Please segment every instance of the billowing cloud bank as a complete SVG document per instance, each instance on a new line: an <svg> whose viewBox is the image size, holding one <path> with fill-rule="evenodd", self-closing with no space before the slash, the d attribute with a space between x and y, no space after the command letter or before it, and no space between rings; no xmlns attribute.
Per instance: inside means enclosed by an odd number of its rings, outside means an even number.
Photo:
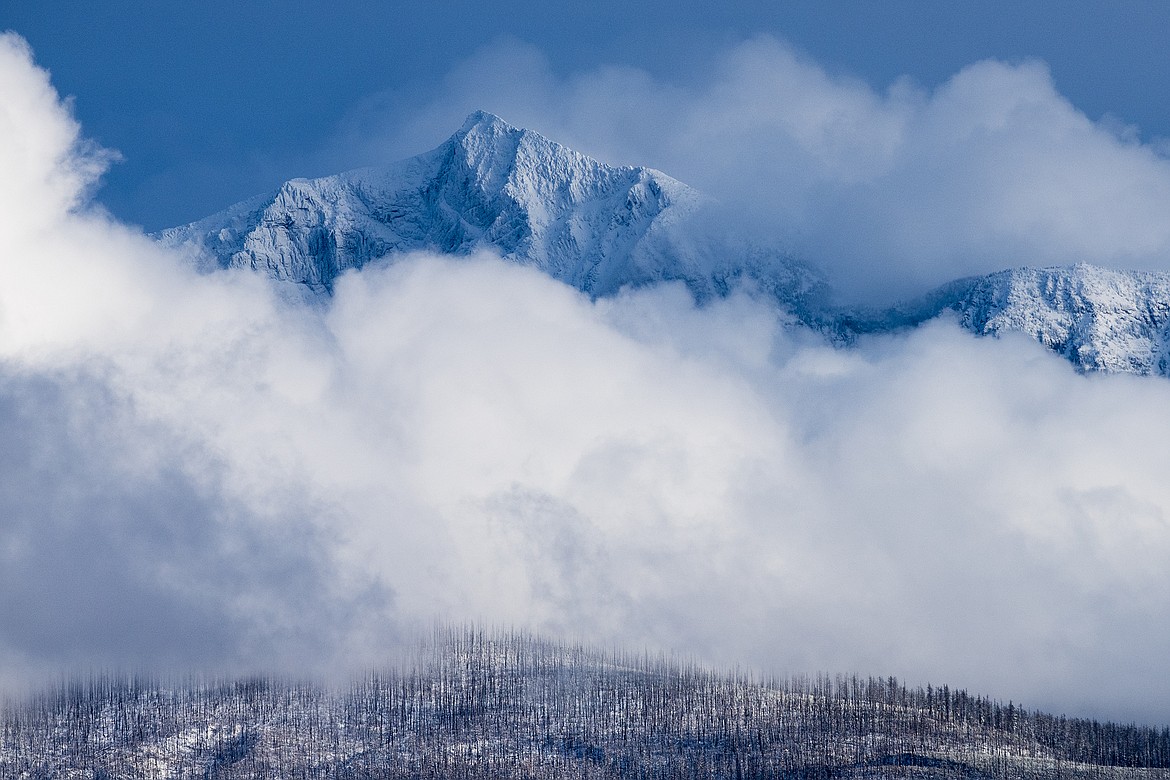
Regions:
<svg viewBox="0 0 1170 780"><path fill-rule="evenodd" d="M914 294L957 277L1018 266L1088 263L1112 267L1170 270L1170 161L1114 119L1092 121L1059 94L1044 63L984 61L971 65L931 92L903 79L879 91L867 84L829 72L772 38L760 36L730 49L703 83L666 83L632 68L607 68L565 76L554 74L542 54L524 44L505 42L484 50L449 75L444 92L404 124L403 106L382 95L353 113L341 147L361 149L366 160L385 150L402 157L450 131L467 111L481 107L609 162L653 166L724 200L729 217L743 216L743 228L758 231L825 269L848 298L879 302Z"/></svg>
<svg viewBox="0 0 1170 780"><path fill-rule="evenodd" d="M344 278L324 312L284 306L260 279L240 272L198 277L142 236L77 205L101 162L78 146L78 130L20 40L0 38L0 236L0 667L11 680L50 670L120 664L165 667L320 669L336 661L373 664L405 629L435 618L513 624L599 641L673 648L709 660L778 671L850 670L962 686L1038 706L1099 715L1170 721L1165 659L1170 656L1170 480L1170 382L1129 377L1083 377L1026 339L977 340L947 322L837 352L789 325L764 303L740 296L697 309L680 287L650 289L595 303L540 275L487 257L457 260L420 256Z"/></svg>

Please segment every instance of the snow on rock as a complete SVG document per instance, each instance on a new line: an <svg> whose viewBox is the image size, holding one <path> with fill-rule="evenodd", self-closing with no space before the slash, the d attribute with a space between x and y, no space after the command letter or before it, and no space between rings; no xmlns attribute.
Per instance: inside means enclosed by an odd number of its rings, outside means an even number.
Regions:
<svg viewBox="0 0 1170 780"><path fill-rule="evenodd" d="M962 325L975 333L996 335L1014 331L1023 332L1069 360L1081 370L1146 374L1170 375L1170 275L1150 272L1117 271L1083 264L1067 267L1007 270L975 280L964 294L949 302L947 308L956 312Z"/></svg>
<svg viewBox="0 0 1170 780"><path fill-rule="evenodd" d="M946 313L956 316L960 326L978 335L996 336L1014 332L1023 333L1070 361L1078 371L1170 376L1170 274L1114 270L1083 264L1065 267L1020 268L952 281L917 299L882 310L824 310L814 314L809 323L838 343L848 344L865 335L908 329Z"/></svg>

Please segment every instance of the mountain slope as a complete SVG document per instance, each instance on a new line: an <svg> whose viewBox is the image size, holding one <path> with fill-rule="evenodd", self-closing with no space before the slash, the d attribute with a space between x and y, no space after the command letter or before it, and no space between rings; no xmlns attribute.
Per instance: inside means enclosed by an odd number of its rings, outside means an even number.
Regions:
<svg viewBox="0 0 1170 780"><path fill-rule="evenodd" d="M1050 349L1062 355L1081 370L1170 375L1170 276L1165 274L1111 270L1082 264L1070 267L1039 269L1014 269L979 278L964 293L946 306L958 314L961 325L975 333L996 335L1016 331L1026 333Z"/></svg>

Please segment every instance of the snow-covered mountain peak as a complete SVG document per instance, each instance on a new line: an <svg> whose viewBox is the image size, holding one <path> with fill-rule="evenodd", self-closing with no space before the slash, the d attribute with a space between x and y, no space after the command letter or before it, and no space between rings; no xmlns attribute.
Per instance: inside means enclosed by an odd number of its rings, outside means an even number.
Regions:
<svg viewBox="0 0 1170 780"><path fill-rule="evenodd" d="M477 111L471 114L460 129L443 145L450 148L453 162L466 167L478 185L486 190L507 189L508 194L530 206L544 204L550 199L565 199L574 204L596 197L598 190L624 184L632 185L650 183L673 203L686 200L698 201L698 193L662 172L644 167L609 166L532 131L516 127L489 112Z"/></svg>
<svg viewBox="0 0 1170 780"><path fill-rule="evenodd" d="M453 137L462 137L474 132L485 132L490 133L516 131L516 127L511 125L495 114L481 109L477 109L470 113L460 128Z"/></svg>
<svg viewBox="0 0 1170 780"><path fill-rule="evenodd" d="M526 132L507 123L493 114L477 110L469 116L460 130L447 141L455 155L475 174L478 183L486 189L499 189L517 166L521 141ZM535 155L531 155L531 150L525 150L532 156L551 156L556 153L551 142L545 141L548 148Z"/></svg>
<svg viewBox="0 0 1170 780"><path fill-rule="evenodd" d="M516 263L534 266L592 295L609 294L624 286L674 279L686 281L700 296L717 292L739 271L729 266L734 254L694 240L686 225L703 201L696 191L660 172L648 168L609 166L485 112L474 112L454 135L431 151L390 166L360 169L330 177L291 180L269 195L251 199L198 222L161 232L161 242L193 250L204 267L250 267L318 293L329 293L338 274L375 260L417 250L462 254L487 246Z"/></svg>

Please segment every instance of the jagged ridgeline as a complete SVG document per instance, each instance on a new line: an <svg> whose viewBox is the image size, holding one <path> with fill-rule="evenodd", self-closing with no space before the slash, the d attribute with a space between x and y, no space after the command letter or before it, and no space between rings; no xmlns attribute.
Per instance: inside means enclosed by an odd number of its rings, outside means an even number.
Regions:
<svg viewBox="0 0 1170 780"><path fill-rule="evenodd" d="M719 673L678 661L559 644L519 633L489 633L467 628L437 630L409 663L370 675L341 690L272 679L169 683L150 679L102 677L60 686L4 708L0 760L1 778L482 778L1056 778L1170 778L1170 730L1055 717L943 687L908 688L892 678L827 677L768 680Z"/></svg>

